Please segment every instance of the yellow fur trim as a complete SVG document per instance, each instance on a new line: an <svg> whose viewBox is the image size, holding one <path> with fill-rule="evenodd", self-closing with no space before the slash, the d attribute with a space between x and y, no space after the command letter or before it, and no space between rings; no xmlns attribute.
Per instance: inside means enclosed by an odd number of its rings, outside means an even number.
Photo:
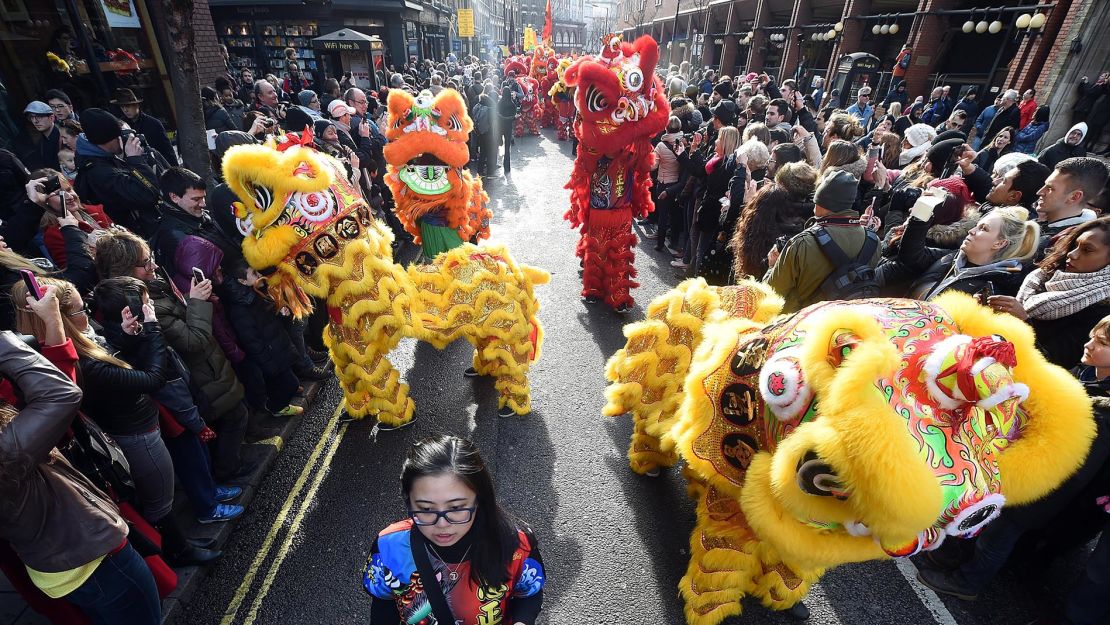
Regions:
<svg viewBox="0 0 1110 625"><path fill-rule="evenodd" d="M973 336L1000 334L1015 345L1018 366L1013 371L1014 380L1027 385L1030 391L1028 399L1022 404L1029 417L1021 438L1004 449L998 461L1002 482L1002 491L1009 505L1020 505L1040 499L1055 489L1078 469L1086 457L1096 432L1090 400L1080 383L1066 371L1049 363L1035 346L1033 331L1027 324L1009 315L997 313L979 305L969 295L949 291L934 302L946 310L966 334Z"/></svg>

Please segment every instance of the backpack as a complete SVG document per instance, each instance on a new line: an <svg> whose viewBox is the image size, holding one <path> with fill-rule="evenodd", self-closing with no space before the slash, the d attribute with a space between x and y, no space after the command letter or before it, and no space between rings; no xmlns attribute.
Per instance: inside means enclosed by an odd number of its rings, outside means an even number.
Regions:
<svg viewBox="0 0 1110 625"><path fill-rule="evenodd" d="M812 229L821 251L834 266L834 270L822 283L820 288L825 300L851 300L877 297L880 291L875 271L870 265L870 259L878 248L879 243L878 234L865 228L866 237L864 243L856 257L850 259L832 238L828 231L822 225Z"/></svg>

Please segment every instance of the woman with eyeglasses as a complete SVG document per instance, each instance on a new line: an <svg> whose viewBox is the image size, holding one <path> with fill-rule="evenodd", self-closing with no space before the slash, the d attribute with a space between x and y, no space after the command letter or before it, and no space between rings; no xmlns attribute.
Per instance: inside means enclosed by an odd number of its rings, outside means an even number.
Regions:
<svg viewBox="0 0 1110 625"><path fill-rule="evenodd" d="M468 440L450 436L439 436L414 443L402 468L401 487L409 518L385 528L374 542L363 575L364 588L374 597L370 620L373 625L424 622L430 615L440 624L533 625L541 611L545 571L533 534L515 521L497 504L492 478L476 446Z"/></svg>

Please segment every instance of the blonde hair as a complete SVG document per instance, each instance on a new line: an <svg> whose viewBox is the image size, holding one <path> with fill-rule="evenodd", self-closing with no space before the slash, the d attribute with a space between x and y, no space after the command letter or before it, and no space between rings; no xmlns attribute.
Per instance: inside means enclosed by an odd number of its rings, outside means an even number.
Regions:
<svg viewBox="0 0 1110 625"><path fill-rule="evenodd" d="M826 120L826 135L833 134L836 138L851 141L856 138L863 136L864 131L857 118L845 112L835 112Z"/></svg>
<svg viewBox="0 0 1110 625"><path fill-rule="evenodd" d="M66 336L73 344L78 356L84 357L112 364L119 367L130 369L130 365L109 353L98 344L90 339L75 326L65 311L69 308L77 291L73 284L64 280L44 277L37 279L42 286L51 285L56 287L59 308L61 312L62 325ZM32 335L41 340L46 335L46 329L42 319L24 305L29 294L24 282L20 280L13 285L11 291L12 302L15 309L15 326L19 332Z"/></svg>
<svg viewBox="0 0 1110 625"><path fill-rule="evenodd" d="M1090 333L1091 336L1100 343L1104 345L1110 345L1110 316L1106 316L1101 319L1093 328Z"/></svg>
<svg viewBox="0 0 1110 625"><path fill-rule="evenodd" d="M740 133L735 127L729 126L721 128L718 132L716 143L719 153L726 156L735 151L740 141Z"/></svg>
<svg viewBox="0 0 1110 625"><path fill-rule="evenodd" d="M901 115L902 111L902 106L901 102L894 102L890 103L887 113L896 117Z"/></svg>
<svg viewBox="0 0 1110 625"><path fill-rule="evenodd" d="M765 144L770 144L770 132L764 122L751 122L745 126L743 133L743 142L747 142L754 137Z"/></svg>
<svg viewBox="0 0 1110 625"><path fill-rule="evenodd" d="M1008 244L1000 253L999 260L1015 260L1024 261L1033 257L1037 253L1040 236L1040 226L1034 221L1028 219L1028 210L1021 206L1007 206L996 208L986 216L997 214L1001 219L1000 238L1006 240Z"/></svg>

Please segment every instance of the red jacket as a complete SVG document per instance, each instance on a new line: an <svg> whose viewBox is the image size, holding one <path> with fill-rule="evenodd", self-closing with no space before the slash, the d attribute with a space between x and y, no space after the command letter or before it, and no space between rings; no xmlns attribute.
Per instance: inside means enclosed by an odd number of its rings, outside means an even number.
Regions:
<svg viewBox="0 0 1110 625"><path fill-rule="evenodd" d="M1029 100L1021 103L1018 106L1020 113L1020 129L1025 128L1033 119L1035 112L1038 107L1034 97Z"/></svg>

